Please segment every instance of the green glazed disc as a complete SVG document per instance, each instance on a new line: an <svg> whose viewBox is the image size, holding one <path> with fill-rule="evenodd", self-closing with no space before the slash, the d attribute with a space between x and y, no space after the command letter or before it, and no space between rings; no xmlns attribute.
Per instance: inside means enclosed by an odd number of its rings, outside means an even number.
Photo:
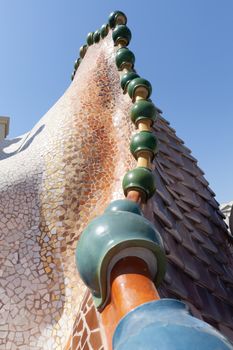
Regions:
<svg viewBox="0 0 233 350"><path fill-rule="evenodd" d="M126 73L121 77L121 87L123 90L125 94L127 87L127 86L131 80L133 80L135 78L139 77L139 76L136 72L132 71L130 71Z"/></svg>
<svg viewBox="0 0 233 350"><path fill-rule="evenodd" d="M133 105L130 112L132 122L137 126L137 125L141 120L146 119L150 119L152 124L154 123L156 119L158 114L157 110L155 106L151 101L145 100L137 100Z"/></svg>
<svg viewBox="0 0 233 350"><path fill-rule="evenodd" d="M79 51L81 59L84 58L85 55L87 51L88 46L86 45L82 45L84 46L81 46Z"/></svg>
<svg viewBox="0 0 233 350"><path fill-rule="evenodd" d="M156 188L155 183L155 178L151 170L147 168L143 167L138 167L131 170L126 173L123 179L122 185L126 198L129 191L137 191L141 193L143 202L145 202L150 198L152 197L155 192Z"/></svg>
<svg viewBox="0 0 233 350"><path fill-rule="evenodd" d="M157 151L157 148L158 144L157 139L153 133L149 131L141 131L133 136L130 145L130 150L135 159L137 160L140 155L141 152L149 152L151 155L151 160L153 160Z"/></svg>
<svg viewBox="0 0 233 350"><path fill-rule="evenodd" d="M131 51L127 48L121 48L117 50L115 59L116 63L118 69L121 70L124 64L131 64L132 68L134 65L135 61L135 57L132 51Z"/></svg>
<svg viewBox="0 0 233 350"><path fill-rule="evenodd" d="M108 24L105 24L101 26L100 30L100 34L102 39L106 37L107 36L109 31L109 28Z"/></svg>
<svg viewBox="0 0 233 350"><path fill-rule="evenodd" d="M76 72L74 71L71 76L71 80L73 81L74 77Z"/></svg>
<svg viewBox="0 0 233 350"><path fill-rule="evenodd" d="M116 11L112 12L109 16L109 20L108 20L110 28L114 28L117 24L121 24L126 25L127 21L127 17L126 16L123 12L119 11Z"/></svg>
<svg viewBox="0 0 233 350"><path fill-rule="evenodd" d="M112 33L112 37L115 45L117 45L119 41L120 40L124 40L126 46L130 43L131 37L132 37L130 29L125 25L119 25L115 27Z"/></svg>
<svg viewBox="0 0 233 350"><path fill-rule="evenodd" d="M94 43L98 43L100 40L100 31L98 30L96 31L95 31L93 35L93 39Z"/></svg>
<svg viewBox="0 0 233 350"><path fill-rule="evenodd" d="M147 91L147 97L145 98L149 98L152 92L152 87L149 81L143 78L141 78L139 77L132 80L129 84L127 90L130 97L134 100L135 96L135 92L137 88L141 87L145 87Z"/></svg>
<svg viewBox="0 0 233 350"><path fill-rule="evenodd" d="M75 62L74 66L75 72L77 70L81 62L81 60L79 57Z"/></svg>
<svg viewBox="0 0 233 350"><path fill-rule="evenodd" d="M95 33L91 32L89 33L88 33L86 41L87 41L88 46L91 46L93 43L93 34Z"/></svg>

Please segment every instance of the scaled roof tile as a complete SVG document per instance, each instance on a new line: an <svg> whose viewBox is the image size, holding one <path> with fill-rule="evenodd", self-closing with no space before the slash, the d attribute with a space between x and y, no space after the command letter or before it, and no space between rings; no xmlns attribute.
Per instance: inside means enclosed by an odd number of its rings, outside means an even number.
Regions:
<svg viewBox="0 0 233 350"><path fill-rule="evenodd" d="M166 278L160 288L161 295L167 297L172 296L185 301L190 307L196 316L210 323L233 341L233 310L232 306L233 280L233 256L231 247L233 243L233 239L227 231L227 227L223 219L224 215L220 212L218 203L214 198L214 192L210 189L208 181L203 176L204 172L198 167L197 160L190 154L190 150L184 145L183 141L176 136L174 132L164 119L159 118L157 122L158 127L155 133L161 141L169 138L169 142L161 142L161 149L155 162L155 168L160 164L155 174L159 184L159 188L153 200L154 221L164 241L167 253L168 265ZM178 160L177 164L171 161L172 157Z"/></svg>

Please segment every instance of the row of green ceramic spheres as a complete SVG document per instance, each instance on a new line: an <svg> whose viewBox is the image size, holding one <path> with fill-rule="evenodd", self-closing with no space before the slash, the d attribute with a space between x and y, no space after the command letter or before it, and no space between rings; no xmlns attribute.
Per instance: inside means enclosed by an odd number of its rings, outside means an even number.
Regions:
<svg viewBox="0 0 233 350"><path fill-rule="evenodd" d="M125 47L117 49L116 58L115 57L117 69L121 71L125 64L131 65L132 70L123 75L121 79L121 86L125 94L127 91L130 97L134 101L135 90L140 86L147 88L147 100L140 100L135 102L131 109L131 119L136 126L143 119L151 120L151 126L154 122L158 114L158 111L154 105L149 99L152 91L152 87L149 81L140 77L134 70L135 57L132 51ZM113 29L112 36L115 45L118 45L118 42L123 39L125 44L128 45L131 39L131 32L127 26L126 27L127 20L126 16L120 11L115 11L109 15L109 23L102 26L101 29L94 32L89 33L87 37L87 45L83 45L80 49L80 58L77 59L74 66L74 71L72 75L72 81L82 59L85 55L88 47L106 37L109 31L109 27ZM123 188L125 195L131 190L138 190L142 195L144 202L153 195L155 191L155 179L150 169L143 167L138 167L126 173L123 180ZM133 136L130 146L131 153L132 153L136 160L142 151L149 151L151 154L152 161L157 151L157 140L153 134L149 131L141 131ZM121 24L118 23L120 19Z"/></svg>
<svg viewBox="0 0 233 350"><path fill-rule="evenodd" d="M102 39L107 36L109 30L109 26L106 24L104 24L101 28L101 29L94 32L92 32L88 33L87 38L87 44L89 45L84 45L80 47L80 52L79 50L80 56L75 62L74 66L74 70L71 77L71 80L73 80L76 72L82 60L82 59L85 55L88 48L88 46L90 46L95 43L99 43L101 37Z"/></svg>
<svg viewBox="0 0 233 350"><path fill-rule="evenodd" d="M147 94L146 99L141 99L135 102L132 107L130 113L132 122L138 127L139 122L146 119L151 121L151 127L158 116L158 111L153 103L149 99L152 92L152 87L149 81L140 77L134 70L135 57L132 51L125 47L117 49L116 58L116 65L118 70L122 70L125 66L131 67L131 71L129 71L121 77L121 86L125 94L127 92L134 103L135 99L135 93L137 88L142 87L146 88ZM152 197L155 191L155 178L151 170L145 167L138 167L127 172L124 177L122 183L125 197L129 191L135 190L141 192L142 200L146 201L151 197ZM149 152L151 156L151 160L153 160L157 151L157 140L151 131L141 131L134 135L131 141L130 146L131 152L135 158L137 160L141 152ZM123 41L127 46L131 39L131 33L128 27L120 24L115 27L112 33L113 40L115 45Z"/></svg>
<svg viewBox="0 0 233 350"><path fill-rule="evenodd" d="M122 23L126 24L127 22L127 17L120 11L115 11L110 14L108 24L103 24L101 28L100 29L93 32L88 33L86 41L87 41L87 45L84 45L80 47L80 58L78 58L75 62L74 66L74 70L71 77L71 80L73 80L76 72L80 64L82 59L85 55L89 45L90 47L91 45L99 42L101 38L105 38L108 34L109 30L109 27L114 28L117 22L117 18L118 19L120 15L122 19Z"/></svg>
<svg viewBox="0 0 233 350"><path fill-rule="evenodd" d="M78 58L75 62L74 66L74 70L71 77L71 80L73 80L76 72L80 64L83 57L84 57L89 46L100 41L100 37L102 39L106 37L109 31L109 28L113 29L116 25L119 20L119 18L121 18L121 22L125 25L127 22L127 18L125 14L123 12L119 11L115 11L111 13L109 17L108 24L103 24L101 28L100 29L93 32L88 33L86 41L87 41L87 45L84 45L80 47L80 58ZM131 38L131 33L128 28L127 28L130 34L130 40Z"/></svg>
<svg viewBox="0 0 233 350"><path fill-rule="evenodd" d="M138 190L142 195L142 199L145 201L152 197L155 191L155 179L151 170L144 167L137 167L127 172L124 177L123 182L123 188L125 195L131 190ZM137 160L141 152L146 151L151 154L151 160L153 160L157 152L158 146L157 140L151 131L141 131L133 136L130 145L131 152L135 158ZM139 123L139 122L145 120L150 120L152 126L156 119L157 119L158 111L155 106L150 100L140 99L133 104L130 111L131 119L137 128ZM152 89L150 83L133 72L129 72L121 77L121 84L123 91L127 92L134 102L135 96L135 92L138 87L142 86L146 88L148 93L147 98L150 96Z"/></svg>
<svg viewBox="0 0 233 350"><path fill-rule="evenodd" d="M109 27L114 29L118 17L121 16L125 24L126 24L127 20L126 16L121 12L120 11L116 11L112 13L111 13L109 17L109 23L107 24L103 24L101 28L100 29L93 32L88 33L86 41L87 45L86 44L80 47L79 54L80 52L80 57L76 60L74 66L74 70L71 77L71 80L73 80L76 72L80 64L82 59L85 55L89 45L90 47L91 45L99 42L101 38L103 39L107 36L109 31ZM131 33L129 29L129 28L124 25L119 26L113 30L113 39L115 43L118 37L122 34L125 36L129 37L128 44L131 39Z"/></svg>

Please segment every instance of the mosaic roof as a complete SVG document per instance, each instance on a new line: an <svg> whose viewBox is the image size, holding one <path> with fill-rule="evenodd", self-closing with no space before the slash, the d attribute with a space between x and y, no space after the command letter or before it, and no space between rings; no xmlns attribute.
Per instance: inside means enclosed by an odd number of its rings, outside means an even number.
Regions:
<svg viewBox="0 0 233 350"><path fill-rule="evenodd" d="M103 349L96 312L89 294L78 276L74 259L74 253L79 236L86 224L95 216L102 213L107 203L122 196L121 182L124 173L136 165L129 152L129 141L135 130L129 119L129 110L132 104L128 95L122 94L115 62L115 49L110 33L105 39L89 47L68 90L29 133L13 140L3 140L0 144L0 241L1 245L0 300L0 346L9 349ZM229 234L221 212L202 170L197 166L197 161L166 120L161 115L153 128L159 141L159 152L154 164L157 186L156 194L144 208L145 214L154 224L163 238L168 261L167 275L159 290L161 296L182 299L189 305L194 315L210 323L233 341L233 273L232 238Z"/></svg>

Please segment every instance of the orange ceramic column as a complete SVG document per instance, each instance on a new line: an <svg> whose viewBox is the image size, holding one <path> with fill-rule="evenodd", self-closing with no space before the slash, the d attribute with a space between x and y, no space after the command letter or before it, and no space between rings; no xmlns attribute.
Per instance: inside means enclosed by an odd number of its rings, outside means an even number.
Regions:
<svg viewBox="0 0 233 350"><path fill-rule="evenodd" d="M144 261L139 258L135 257L129 257L119 261L114 268L112 272L112 280L111 293L112 301L119 317L122 318L123 316L134 308L144 303L155 299L159 299L159 296L155 286L151 279L151 276L147 265Z"/></svg>
<svg viewBox="0 0 233 350"><path fill-rule="evenodd" d="M101 317L108 345L108 349L112 349L112 337L119 320L134 308L146 302L159 299L159 295L155 286L151 279L151 276L147 264L141 259L134 257L129 257L119 261L115 266L112 272L111 285L111 294L109 303L101 313Z"/></svg>

